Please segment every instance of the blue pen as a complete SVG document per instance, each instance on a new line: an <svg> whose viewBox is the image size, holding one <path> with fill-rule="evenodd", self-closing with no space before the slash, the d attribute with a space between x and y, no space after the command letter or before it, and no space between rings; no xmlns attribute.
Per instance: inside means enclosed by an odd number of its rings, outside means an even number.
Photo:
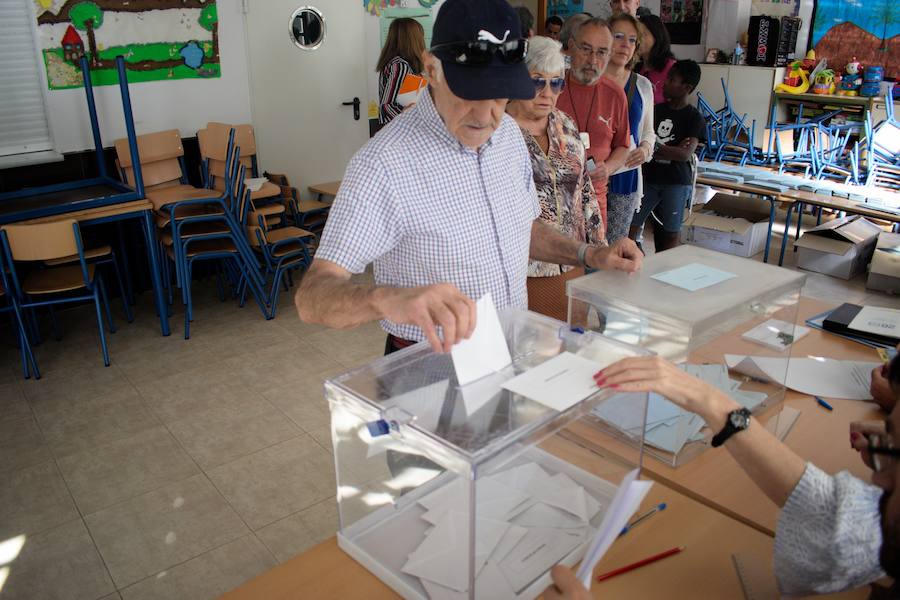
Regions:
<svg viewBox="0 0 900 600"><path fill-rule="evenodd" d="M647 512L640 516L631 523L625 526L620 533L619 536L623 535L643 521L660 511L666 510L667 505L664 501Z"/></svg>
<svg viewBox="0 0 900 600"><path fill-rule="evenodd" d="M825 400L818 396L815 396L815 399L818 404L824 408L830 411L833 411L833 407L825 401Z"/></svg>

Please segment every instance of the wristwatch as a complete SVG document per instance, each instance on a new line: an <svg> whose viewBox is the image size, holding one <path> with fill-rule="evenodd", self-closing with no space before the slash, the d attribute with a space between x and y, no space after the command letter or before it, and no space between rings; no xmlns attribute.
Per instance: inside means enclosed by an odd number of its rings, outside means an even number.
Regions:
<svg viewBox="0 0 900 600"><path fill-rule="evenodd" d="M745 408L741 408L732 411L728 414L725 425L721 431L712 438L711 443L712 447L719 447L734 434L748 428L750 424L751 413L749 409Z"/></svg>
<svg viewBox="0 0 900 600"><path fill-rule="evenodd" d="M587 267L586 260L586 255L589 248L589 245L583 242L579 247L577 254L577 259L579 264L583 267Z"/></svg>

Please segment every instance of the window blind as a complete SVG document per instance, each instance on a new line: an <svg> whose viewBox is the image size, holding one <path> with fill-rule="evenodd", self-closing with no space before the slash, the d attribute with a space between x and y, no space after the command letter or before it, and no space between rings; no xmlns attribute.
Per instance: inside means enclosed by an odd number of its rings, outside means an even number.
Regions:
<svg viewBox="0 0 900 600"><path fill-rule="evenodd" d="M0 157L52 150L53 145L44 102L43 83L40 70L44 66L39 59L34 37L36 30L29 4L32 0L3 0L0 4L0 152Z"/></svg>

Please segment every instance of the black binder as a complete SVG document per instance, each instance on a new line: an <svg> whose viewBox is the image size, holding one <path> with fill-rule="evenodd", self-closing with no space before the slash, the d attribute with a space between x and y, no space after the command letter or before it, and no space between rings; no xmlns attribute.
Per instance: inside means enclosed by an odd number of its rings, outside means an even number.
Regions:
<svg viewBox="0 0 900 600"><path fill-rule="evenodd" d="M823 329L834 333L850 335L874 341L885 344L895 345L900 343L900 338L894 336L874 334L874 333L856 330L849 327L850 322L853 320L863 307L858 305L848 303L844 303L829 314L823 321Z"/></svg>

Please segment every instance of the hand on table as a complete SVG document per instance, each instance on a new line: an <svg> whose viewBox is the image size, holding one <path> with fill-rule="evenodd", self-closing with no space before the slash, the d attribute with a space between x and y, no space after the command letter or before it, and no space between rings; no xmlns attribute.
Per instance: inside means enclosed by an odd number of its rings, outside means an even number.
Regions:
<svg viewBox="0 0 900 600"><path fill-rule="evenodd" d="M586 256L586 262L589 267L605 270L617 270L629 272L634 272L640 270L642 264L643 256L634 241L628 238L623 238L615 242L610 246L594 246L590 248Z"/></svg>
<svg viewBox="0 0 900 600"><path fill-rule="evenodd" d="M572 570L564 566L558 565L551 570L551 575L554 585L549 586L543 593L542 597L546 600L592 600L591 595L577 579Z"/></svg>
<svg viewBox="0 0 900 600"><path fill-rule="evenodd" d="M393 322L414 325L421 328L433 350L437 352L449 352L453 345L471 336L476 324L476 304L451 284L436 284L432 285L408 288L380 288L377 301L380 313L387 319ZM442 328L443 340L437 335L437 327Z"/></svg>
<svg viewBox="0 0 900 600"><path fill-rule="evenodd" d="M870 393L877 404L885 411L889 413L892 411L896 402L896 397L891 389L890 384L887 378L887 365L882 365L873 369L871 374Z"/></svg>

